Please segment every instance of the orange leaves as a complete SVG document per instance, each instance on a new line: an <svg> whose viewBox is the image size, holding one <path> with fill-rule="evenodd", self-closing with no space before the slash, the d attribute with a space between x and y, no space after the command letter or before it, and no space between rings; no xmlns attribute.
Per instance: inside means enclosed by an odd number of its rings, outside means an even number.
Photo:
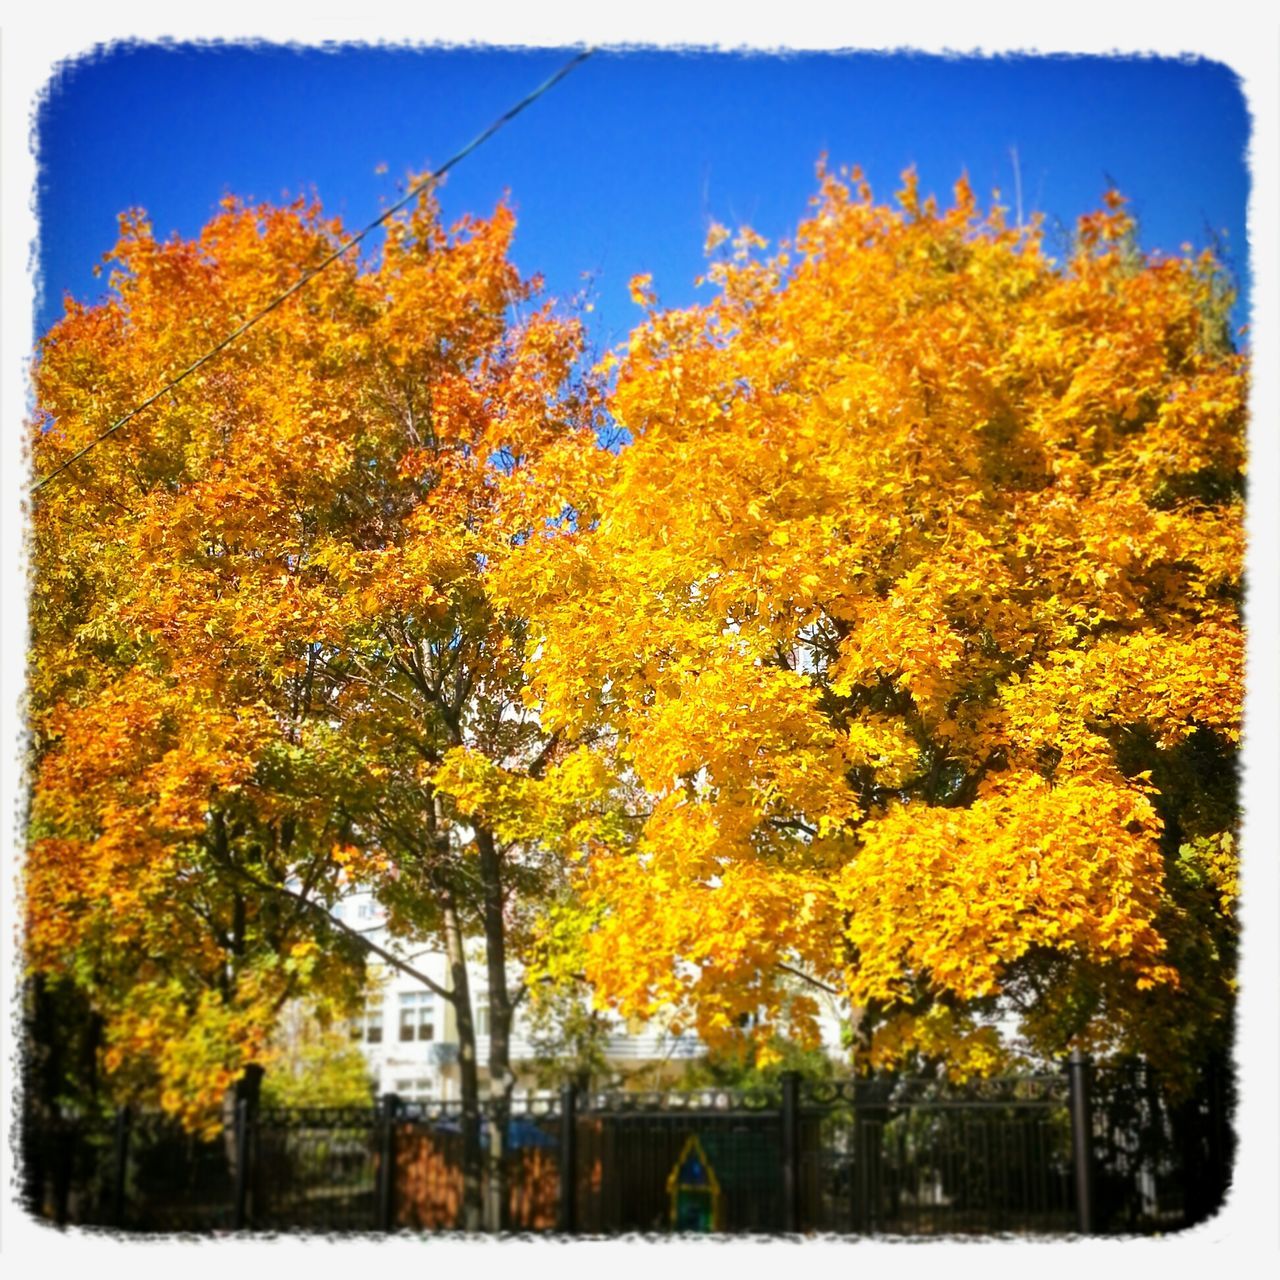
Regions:
<svg viewBox="0 0 1280 1280"><path fill-rule="evenodd" d="M995 1027L982 1025L954 1009L938 1005L919 1017L901 1013L891 1015L875 1030L869 1055L870 1065L879 1070L890 1071L907 1067L917 1055L946 1062L949 1078L957 1080L989 1076L1010 1068L1012 1055Z"/></svg>
<svg viewBox="0 0 1280 1280"><path fill-rule="evenodd" d="M663 313L646 274L631 281L644 320L594 376L574 384L582 333L545 306L513 328L509 310L536 291L510 264L511 211L444 230L429 195L391 225L380 264L346 262L264 322L198 389L156 410L123 450L99 450L81 485L43 491L35 513L34 702L42 756L31 886L43 956L98 941L111 912L149 909L196 867L223 894L215 854L312 869L326 886L344 873L381 876L399 921L429 922L431 905L409 900L418 833L447 824L460 852L474 823L528 855L530 880L580 891L547 928L546 973L587 971L603 996L641 1017L674 1003L710 1038L731 1034L743 1012L812 1023L783 974L796 966L887 1015L874 1060L925 1052L980 1072L999 1057L983 1027L950 1009L1039 981L1032 1016L1049 1044L1073 1016L1076 983L1111 982L1109 999L1157 1005L1215 945L1192 935L1163 867L1158 813L1176 809L1168 762L1207 738L1227 750L1239 733L1243 653L1239 600L1245 365L1222 338L1223 286L1210 262L1142 258L1118 196L1082 224L1077 254L1061 269L1043 255L1038 227L1011 228L962 181L944 210L908 176L897 207L875 204L863 181L822 172L813 214L776 253L746 229L708 270L709 303ZM196 242L158 244L140 219L123 227L113 302L68 313L40 357L37 456L52 466L218 329L327 250L338 230L313 208L249 209L230 203ZM290 951L254 960L228 1010L249 1010L274 981L310 981L309 964ZM1236 889L1229 857L1184 867L1226 909ZM372 833L361 851L335 825L336 792ZM248 1053L254 1013L209 1035ZM605 413L630 439L616 455L595 447ZM185 956L198 971L218 950L206 940ZM1140 737L1156 756L1134 762L1120 748ZM403 867L394 852L396 823L412 834ZM217 1023L187 990L191 1018Z"/></svg>
<svg viewBox="0 0 1280 1280"><path fill-rule="evenodd" d="M1121 241L1136 229L1132 217L1123 210L1128 201L1116 190L1110 189L1103 194L1104 210L1084 215L1079 219L1078 238L1080 246L1078 258L1085 258L1091 253L1097 251L1108 252L1111 246Z"/></svg>
<svg viewBox="0 0 1280 1280"><path fill-rule="evenodd" d="M967 1000L999 991L1001 970L1035 946L1075 952L1085 958L1123 964L1150 978L1169 978L1157 961L1164 947L1153 925L1163 886L1162 860L1154 837L1159 829L1149 802L1122 785L1067 780L1052 788L1034 775L1013 775L993 785L967 809L928 809L902 804L864 827L860 852L841 874L837 896L851 918L848 934L860 957L849 991L854 1002L891 1001L905 992L905 982L926 976L931 986Z"/></svg>
<svg viewBox="0 0 1280 1280"><path fill-rule="evenodd" d="M480 822L501 841L551 851L568 862L580 861L593 849L603 849L622 841L613 793L617 784L599 757L583 748L573 752L538 777L501 767L475 750L455 747L432 774L432 785L467 822Z"/></svg>
<svg viewBox="0 0 1280 1280"><path fill-rule="evenodd" d="M662 793L700 775L694 785L714 790L722 807L746 806L758 816L779 809L817 814L837 823L850 819L858 809L843 783L841 759L834 735L814 707L809 683L798 673L766 668L735 652L731 642L707 653L699 670L683 670L630 718L628 754L641 781L651 792ZM694 739L688 732L690 725L713 723L719 727L715 735Z"/></svg>
<svg viewBox="0 0 1280 1280"><path fill-rule="evenodd" d="M523 639L488 584L498 567L536 554L593 473L595 392L565 385L582 349L579 328L543 307L513 327L510 311L537 291L507 259L515 222L508 208L445 230L429 194L391 223L381 261L370 266L347 254L84 464L74 482L42 489L34 514L33 721L41 735L28 878L30 954L48 966L74 969L114 1028L154 1062L151 1085L190 1119L220 1091L234 1066L260 1053L281 998L345 983L348 957L311 950L316 914L280 906L300 886L321 905L354 875L397 888L401 856L416 857L435 801L430 776L464 735L488 761L522 755L540 733L503 711L518 703ZM313 205L250 208L230 199L196 240L157 243L140 217L125 221L108 303L70 312L44 342L35 381L43 427L32 432L37 472L46 471L327 254L342 231ZM503 829L568 851L616 838L605 776L569 757L516 797ZM406 904L400 895L395 918L430 928L435 900ZM142 955L164 978L130 985ZM388 849L397 818L412 847ZM550 452L555 464L530 481L534 463Z"/></svg>
<svg viewBox="0 0 1280 1280"><path fill-rule="evenodd" d="M1235 741L1243 671L1239 614L1244 363L1212 335L1223 295L1211 272L1189 260L1143 259L1119 197L1082 223L1079 254L1063 269L1043 256L1039 227L1009 228L997 207L983 216L966 182L942 211L907 174L898 209L876 204L856 173L846 182L823 170L813 215L771 261L750 236L707 273L717 296L683 312L661 312L640 279L637 299L651 309L618 362L610 409L631 435L598 500L600 523L563 541L524 599L540 643L531 674L545 719L578 730L594 722L618 735L616 753L656 800L636 861L595 865L601 986L622 1000L682 998L718 1011L759 996L774 980L757 975L792 959L838 983L855 1002L987 998L1050 953L1070 959L1064 972L1117 972L1127 990L1169 991L1177 975L1161 958L1170 905L1153 806L1182 803L1122 769L1116 746L1131 731L1170 753L1204 732ZM775 889L804 873L848 914L848 925L804 940L774 925ZM989 1063L987 1040L901 1024L897 1044ZM719 913L749 879L739 917ZM627 928L625 975L613 962Z"/></svg>
<svg viewBox="0 0 1280 1280"><path fill-rule="evenodd" d="M748 861L725 865L718 874L703 878L711 864L681 840L667 839L682 828L703 842L720 840L703 815L669 807L643 847L649 850L639 858L615 855L594 859L583 891L587 902L601 908L594 927L582 942L582 960L589 979L626 1016L647 1017L660 1010L686 1011L709 1044L721 1045L733 1038L740 1014L769 1010L775 1023L785 1006L800 1025L811 1027L813 1008L789 1004L787 984L772 966L779 951L809 955L819 950L837 924L830 891L818 877L777 872Z"/></svg>
<svg viewBox="0 0 1280 1280"><path fill-rule="evenodd" d="M1239 738L1243 677L1243 637L1238 627L1207 620L1202 626L1160 634L1141 633L1109 639L1056 655L1051 665L1031 667L1018 682L1009 681L1001 696L1008 713L1010 743L1029 753L1051 744L1081 766L1090 758L1110 759L1110 746L1096 735L1112 725L1147 724L1154 728L1161 746L1171 747L1201 727L1214 729L1233 742Z"/></svg>
<svg viewBox="0 0 1280 1280"><path fill-rule="evenodd" d="M629 284L630 297L637 306L653 306L656 300L652 287L652 274L645 273L633 277Z"/></svg>

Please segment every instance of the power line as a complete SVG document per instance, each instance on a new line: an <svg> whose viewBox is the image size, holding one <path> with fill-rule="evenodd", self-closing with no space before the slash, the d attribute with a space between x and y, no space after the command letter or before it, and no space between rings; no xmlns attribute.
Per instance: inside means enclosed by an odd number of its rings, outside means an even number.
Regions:
<svg viewBox="0 0 1280 1280"><path fill-rule="evenodd" d="M360 231L341 244L315 267L303 273L293 284L226 336L158 390L121 417L77 452L31 486L30 493L35 493L82 458L152 404L225 349L383 223L480 146L534 101L552 88L576 66L593 54L595 48L589 47L571 59L534 90L499 117L474 139L440 166L409 189L406 194Z"/></svg>

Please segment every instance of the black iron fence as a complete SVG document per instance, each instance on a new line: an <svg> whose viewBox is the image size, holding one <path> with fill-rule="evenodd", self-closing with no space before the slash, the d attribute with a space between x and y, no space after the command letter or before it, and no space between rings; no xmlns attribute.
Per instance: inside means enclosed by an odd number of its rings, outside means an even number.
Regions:
<svg viewBox="0 0 1280 1280"><path fill-rule="evenodd" d="M905 1235L1010 1232L1066 1232L1085 1227L1078 1210L1089 1198L1078 1199L1069 1081L1059 1075L978 1081L958 1090L919 1080L849 1082L803 1089L801 1109L801 1216L824 1230ZM815 1138L805 1138L810 1125Z"/></svg>
<svg viewBox="0 0 1280 1280"><path fill-rule="evenodd" d="M1153 1074L1140 1067L1098 1070L1076 1057L1063 1072L954 1084L899 1076L818 1083L788 1075L776 1089L617 1093L574 1090L512 1102L503 1143L504 1196L483 1195L492 1230L597 1235L689 1231L887 1235L1141 1233L1176 1231L1213 1215L1225 1196L1232 1160L1231 1081L1209 1076L1194 1097L1173 1105ZM144 1232L296 1232L451 1231L462 1225L462 1112L458 1103L404 1103L388 1096L379 1107L280 1111L238 1103L233 1121L212 1138L187 1134L165 1117L121 1111L106 1121L27 1117L20 1144L28 1211L52 1222ZM492 1114L486 1107L481 1130L486 1185L496 1174L487 1157Z"/></svg>

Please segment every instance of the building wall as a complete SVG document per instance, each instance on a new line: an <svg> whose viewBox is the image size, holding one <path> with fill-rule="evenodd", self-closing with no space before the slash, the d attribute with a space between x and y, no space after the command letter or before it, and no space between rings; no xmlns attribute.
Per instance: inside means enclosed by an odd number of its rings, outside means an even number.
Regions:
<svg viewBox="0 0 1280 1280"><path fill-rule="evenodd" d="M452 1004L424 988L420 982L390 966L371 966L372 982L381 998L372 997L363 1017L353 1024L353 1036L369 1063L378 1094L393 1093L405 1099L457 1100L460 1096L457 1025ZM687 1063L705 1054L705 1046L695 1034L671 1035L657 1024L628 1025L614 1016L615 1029L606 1042L605 1059L621 1078L645 1068L645 1075L657 1080L677 1078ZM343 921L390 951L398 947L385 930L385 914L370 894L351 894L334 912ZM478 1021L477 1056L482 1089L486 1080L489 1042L486 1025L488 981L486 967L477 959L468 964L473 1009ZM527 1017L518 1009L513 1030L510 1059L517 1076L516 1096L536 1090ZM446 990L451 984L447 961L441 951L411 950L403 958ZM840 1018L833 1002L825 1001L820 1022L825 1048L834 1057L840 1056ZM380 1007L380 1023L372 1014Z"/></svg>

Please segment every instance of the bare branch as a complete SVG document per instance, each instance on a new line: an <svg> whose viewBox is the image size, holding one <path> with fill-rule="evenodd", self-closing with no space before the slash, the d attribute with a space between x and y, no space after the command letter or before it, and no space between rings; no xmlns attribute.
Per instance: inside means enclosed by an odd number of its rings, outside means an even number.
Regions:
<svg viewBox="0 0 1280 1280"><path fill-rule="evenodd" d="M455 995L420 971L335 917L320 903L308 898L282 885L273 885L259 880L240 867L235 867L238 874L259 888L288 897L323 915L327 923L356 942L369 953L377 956L392 967L421 983L431 991L451 1003L455 1001Z"/></svg>
<svg viewBox="0 0 1280 1280"><path fill-rule="evenodd" d="M841 997L843 993L810 975L781 962L776 962L775 968L801 979L816 988L836 997Z"/></svg>

